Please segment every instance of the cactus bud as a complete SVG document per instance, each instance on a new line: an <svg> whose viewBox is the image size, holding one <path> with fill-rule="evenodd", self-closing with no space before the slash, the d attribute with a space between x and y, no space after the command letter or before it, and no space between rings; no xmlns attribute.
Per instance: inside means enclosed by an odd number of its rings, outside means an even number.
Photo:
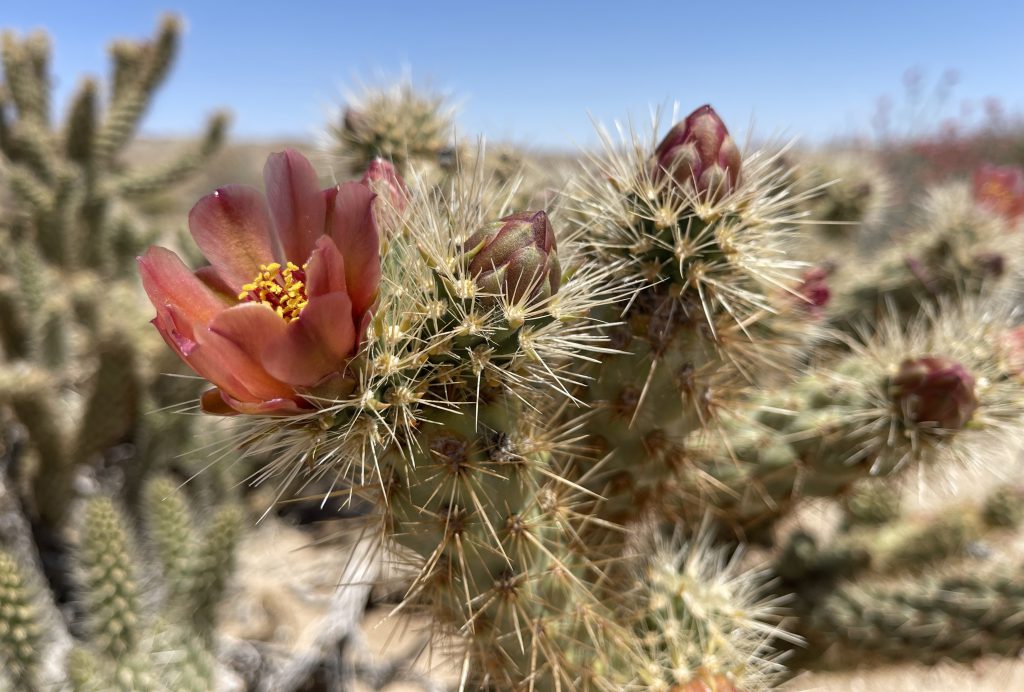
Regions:
<svg viewBox="0 0 1024 692"><path fill-rule="evenodd" d="M407 206L410 195L408 188L392 163L379 157L372 161L365 171L360 182L379 195L389 200L391 207L399 213L403 213Z"/></svg>
<svg viewBox="0 0 1024 692"><path fill-rule="evenodd" d="M996 278L1003 276L1006 270L1006 260L1003 254L998 252L983 252L977 254L972 258L976 267L980 272L982 276Z"/></svg>
<svg viewBox="0 0 1024 692"><path fill-rule="evenodd" d="M739 181L741 170L741 156L723 121L710 105L704 105L693 112L670 130L655 150L656 167L653 173L656 182L665 174L671 175L680 186L693 185L698 193L717 199L735 188Z"/></svg>
<svg viewBox="0 0 1024 692"><path fill-rule="evenodd" d="M824 307L830 301L831 293L827 280L830 273L829 269L825 267L813 267L804 273L802 280L796 291L808 313L815 317L819 317L822 313Z"/></svg>
<svg viewBox="0 0 1024 692"><path fill-rule="evenodd" d="M908 421L915 423L932 423L944 429L955 430L963 428L970 420L978 404L974 389L976 384L973 377L958 361L936 356L924 356L903 361L890 381L890 390L894 404Z"/></svg>
<svg viewBox="0 0 1024 692"><path fill-rule="evenodd" d="M481 290L504 295L510 302L517 303L526 298L542 300L556 293L560 285L561 271L556 252L556 240L546 213L523 211L506 217L473 234L466 242L465 247L470 259L469 270Z"/></svg>

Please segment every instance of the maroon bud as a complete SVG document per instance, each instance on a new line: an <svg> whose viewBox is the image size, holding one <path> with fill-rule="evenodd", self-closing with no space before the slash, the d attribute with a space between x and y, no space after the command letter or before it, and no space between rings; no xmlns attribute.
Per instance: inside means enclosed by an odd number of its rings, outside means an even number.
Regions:
<svg viewBox="0 0 1024 692"><path fill-rule="evenodd" d="M975 393L975 382L973 377L959 362L946 358L934 356L926 356L903 360L895 376L890 381L890 391L894 404L908 422L919 424L930 423L944 429L955 430L963 428L970 420L978 405Z"/></svg>
<svg viewBox="0 0 1024 692"><path fill-rule="evenodd" d="M827 280L830 272L824 267L814 267L804 273L801 284L797 288L798 295L802 298L801 302L812 316L819 317L822 313L825 306L829 302L831 295Z"/></svg>
<svg viewBox="0 0 1024 692"><path fill-rule="evenodd" d="M465 243L466 252L471 259L469 269L478 287L486 292L504 295L511 303L518 303L525 297L544 299L556 293L560 285L561 271L556 252L556 240L546 213L526 211L508 216L473 234Z"/></svg>
<svg viewBox="0 0 1024 692"><path fill-rule="evenodd" d="M710 105L703 105L670 130L655 150L656 167L652 174L656 182L666 174L671 175L680 186L692 185L698 193L717 199L738 186L741 172L741 156L723 121Z"/></svg>
<svg viewBox="0 0 1024 692"><path fill-rule="evenodd" d="M998 278L1002 276L1005 272L1005 266L1006 262L1003 254L996 252L984 252L975 255L973 259L975 264L984 276Z"/></svg>
<svg viewBox="0 0 1024 692"><path fill-rule="evenodd" d="M363 175L361 182L379 195L387 199L393 209L400 213L406 209L410 196L408 188L392 163L381 158L376 158L369 165Z"/></svg>

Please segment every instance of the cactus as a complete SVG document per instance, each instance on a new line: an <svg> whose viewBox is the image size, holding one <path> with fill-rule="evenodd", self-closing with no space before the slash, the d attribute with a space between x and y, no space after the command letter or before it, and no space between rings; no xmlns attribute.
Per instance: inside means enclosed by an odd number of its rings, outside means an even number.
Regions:
<svg viewBox="0 0 1024 692"><path fill-rule="evenodd" d="M162 20L152 41L120 41L111 48L113 78L105 105L96 79L83 79L73 94L63 124L52 125L50 109L49 40L40 33L21 38L8 31L2 37L3 88L0 92L0 168L4 172L5 200L13 205L0 220L0 240L16 250L0 261L0 310L3 314L3 362L0 366L0 403L11 408L28 434L35 463L18 466L34 476L19 479L16 486L31 488L25 504L36 524L58 534L67 520L77 475L119 443L151 444L159 428L167 426L166 415L140 416L160 395L162 371L151 367L157 344L137 327L145 314L130 267L135 254L155 236L146 204L200 170L223 145L228 120L224 114L213 115L198 143L170 162L148 170L127 167L123 156L154 96L165 79L177 52L183 25L170 15ZM144 466L165 462L150 457L128 470L127 499L133 509ZM85 398L76 415L55 415L57 402L80 394ZM187 434L173 447L152 451L178 452Z"/></svg>
<svg viewBox="0 0 1024 692"><path fill-rule="evenodd" d="M941 468L943 464L967 464L989 439L1004 439L1019 412L1021 382L1007 370L1008 316L996 310L978 318L974 304L945 307L906 330L893 319L882 324L881 333L824 372L807 375L789 387L752 401L754 413L725 426L728 443L695 440L692 453L702 461L683 473L679 481L666 487L663 498L683 516L693 513L688 507L711 506L710 511L739 532L763 531L792 508L801 497L835 497L843 495L857 480L910 468ZM913 396L902 378L911 364L932 363L932 356L914 358L915 354L946 354L956 374L947 380L937 369L928 384L936 389L918 388ZM959 408L941 409L940 404L958 402Z"/></svg>
<svg viewBox="0 0 1024 692"><path fill-rule="evenodd" d="M836 298L828 311L838 326L859 325L863 321L894 310L907 319L912 319L923 305L933 304L945 297L964 295L997 295L1010 289L1021 270L1017 263L1019 234L1009 233L1010 227L1005 219L972 198L969 189L965 185L952 184L931 189L922 204L911 231L870 263L868 272L859 261L846 266L839 264L839 270L830 279Z"/></svg>
<svg viewBox="0 0 1024 692"><path fill-rule="evenodd" d="M43 636L42 625L34 603L36 597L31 586L12 556L5 551L0 551L0 660L12 683L16 683L26 689L33 689L40 684L39 675Z"/></svg>
<svg viewBox="0 0 1024 692"><path fill-rule="evenodd" d="M462 653L461 687L503 689L760 689L780 670L774 650L795 641L776 627L773 610L789 588L800 596L795 627L817 646L817 606L836 613L854 591L834 575L909 572L925 558L943 564L980 532L1013 522L1013 496L919 530L895 520L877 527L850 527L826 549L795 539L776 565L781 585L760 589L728 559L736 542L759 542L771 549L780 521L810 497L838 501L866 479L980 463L986 450L1011 440L1024 412L1018 341L1011 314L982 276L999 262L964 263L989 239L986 213L973 204L961 216L972 225L965 238L940 227L934 267L947 271L933 297L923 300L896 274L893 286L844 283L793 258L807 201L821 186L812 182L796 193L781 152L741 154L720 117L705 105L657 139L633 136L591 159L572 190L568 222L542 210L511 210L516 191L488 184L486 163L447 171L443 185L413 162L411 143L385 152L373 109L350 110L339 130L354 181L320 191L311 165L294 151L272 155L265 170L266 197L230 186L200 200L190 216L190 230L212 266L192 275L171 251L152 247L141 260L143 283L158 313L155 325L180 358L214 386L199 399L207 413L236 416L245 453L270 460L254 475L255 482L330 482L332 495L371 501L370 522L388 553L412 564L414 577L398 609L427 608L438 634ZM195 627L209 634L208 603L198 594L219 593L219 540L230 541L230 521L206 536L194 564L183 558L191 535L181 507L170 504L151 518L167 569L182 570L188 587L173 596L198 606ZM629 549L636 529L689 531L707 517L720 536ZM437 110L394 100L383 122L427 122ZM890 317L852 336L848 316L873 316L888 301ZM945 296L965 285L971 297L959 304ZM829 320L849 332L839 337L826 330Z"/></svg>
<svg viewBox="0 0 1024 692"><path fill-rule="evenodd" d="M163 588L157 587L158 599L142 593L143 569L138 559L141 554L123 513L110 498L99 496L84 501L78 512L79 535L73 550L78 585L75 596L82 619L71 627L81 640L68 654L63 669L72 690L211 690L216 668L213 637L217 609L233 567L233 556L241 521L237 507L225 503L200 531L185 500L168 478L157 477L146 485L148 544L155 550L158 564L162 565ZM13 556L0 551L0 656L6 673L25 690L42 686L42 658L49 636L34 604L37 597ZM203 536L199 541L185 540L195 535Z"/></svg>
<svg viewBox="0 0 1024 692"><path fill-rule="evenodd" d="M678 535L668 539L648 527L632 548L638 552L636 583L630 603L639 606L633 611L622 615L634 622L643 652L640 665L629 671L635 683L649 690L742 690L751 692L770 689L784 669L777 659L772 640L778 636L795 645L801 642L780 629L782 598L771 596L766 590L768 573L740 569L741 555L715 543L713 535L704 524L692 540L683 542Z"/></svg>
<svg viewBox="0 0 1024 692"><path fill-rule="evenodd" d="M821 663L843 666L855 661L859 663L911 660L933 663L946 659L969 661L988 654L1016 656L1024 647L1019 617L1022 593L1019 575L995 572L967 576L925 577L913 583L879 584L846 587L825 599L804 621L812 628L807 635L810 648L804 658L809 661L815 656L827 656ZM834 643L833 651L825 652Z"/></svg>
<svg viewBox="0 0 1024 692"><path fill-rule="evenodd" d="M970 547L980 541L1018 527L1021 520L1018 508L1024 496L1019 489L1007 486L996 489L981 505L969 504L944 508L937 516L911 517L878 527L864 526L854 528L819 547L812 535L799 531L791 537L775 562L774 571L799 593L801 580L842 579L853 580L863 573L869 573L873 576L925 572L952 559L965 557Z"/></svg>
<svg viewBox="0 0 1024 692"><path fill-rule="evenodd" d="M442 158L451 145L454 110L443 95L420 90L407 78L387 87L364 87L360 95L354 96L329 128L328 134L332 154L344 172L350 175L360 175L378 157L393 163L404 177L411 176L414 167L426 166L425 171L436 171L442 162Z"/></svg>
<svg viewBox="0 0 1024 692"><path fill-rule="evenodd" d="M603 356L583 397L595 411L588 420L594 446L609 456L591 488L609 499L604 517L620 523L659 505L658 490L686 465L682 443L691 432L706 428L754 375L767 379L787 373L816 330L796 290L801 266L786 257L786 247L794 235L800 197L775 194L773 190L788 183L777 157L755 152L742 161L722 121L706 106L675 127L659 146L634 134L620 152L606 135L606 155L594 161L573 194L573 213L597 258L616 269L617 279L638 284L640 291L605 313L609 323L620 317L622 324L611 331L612 346L624 354Z"/></svg>

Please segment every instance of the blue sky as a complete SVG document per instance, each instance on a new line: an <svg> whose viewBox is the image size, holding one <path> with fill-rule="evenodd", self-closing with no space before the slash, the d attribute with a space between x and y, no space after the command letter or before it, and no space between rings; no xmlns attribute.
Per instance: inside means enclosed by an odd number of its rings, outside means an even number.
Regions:
<svg viewBox="0 0 1024 692"><path fill-rule="evenodd" d="M602 120L645 115L649 106L679 101L686 110L710 101L740 137L753 118L758 135L797 135L814 139L868 130L877 98L888 92L899 99L905 70L918 67L932 85L946 69L955 68L961 76L953 101L999 97L1012 113L1024 111L1024 39L1024 3L1011 0L935 1L695 2L502 2L281 2L149 1L2 0L0 25L21 30L44 26L56 40L55 70L60 105L82 72L106 74L105 44L115 36L148 36L163 10L180 12L189 24L180 61L145 121L147 133L180 134L194 130L207 112L224 105L235 113L234 132L239 137L313 136L356 78L398 74L410 67L413 77L454 93L462 104L460 131L542 147L591 143L590 114Z"/></svg>

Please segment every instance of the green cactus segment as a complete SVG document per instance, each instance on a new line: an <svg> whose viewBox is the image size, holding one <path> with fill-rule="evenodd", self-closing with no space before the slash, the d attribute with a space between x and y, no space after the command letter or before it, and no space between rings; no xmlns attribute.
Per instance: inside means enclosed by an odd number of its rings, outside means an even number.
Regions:
<svg viewBox="0 0 1024 692"><path fill-rule="evenodd" d="M908 329L893 322L883 322L877 335L825 371L807 375L789 387L750 398L748 412L724 423L718 441L694 437L690 446L692 462L667 499L677 505L679 516L692 517L692 507L707 507L725 523L742 532L766 529L804 497L841 497L859 480L912 468L935 469L945 464L982 463L978 455L989 444L1004 444L1013 431L1024 404L1021 381L1007 364L1008 318L997 309L978 315L972 302L961 307L947 306L932 320L913 322Z"/></svg>
<svg viewBox="0 0 1024 692"><path fill-rule="evenodd" d="M125 518L108 498L97 498L87 501L83 510L81 532L77 553L83 600L89 614L89 625L95 647L106 655L116 659L136 649L141 636L139 589L136 566L132 558L133 549Z"/></svg>
<svg viewBox="0 0 1024 692"><path fill-rule="evenodd" d="M935 189L926 200L915 229L890 249L872 258L870 262L856 262L847 267L840 266L831 281L836 298L829 310L835 324L841 328L862 327L862 323L886 311L900 314L905 320L919 314L923 305L935 305L942 297L988 295L1011 289L1024 269L1019 260L1022 242L999 216L973 200L967 187L958 185Z"/></svg>
<svg viewBox="0 0 1024 692"><path fill-rule="evenodd" d="M853 527L884 525L898 518L902 511L901 491L898 486L870 479L855 485L849 494L843 499L842 504L844 512L843 529L847 530Z"/></svg>
<svg viewBox="0 0 1024 692"><path fill-rule="evenodd" d="M653 546L644 544L637 562L640 566L632 594L639 607L623 616L635 621L635 631L642 648L642 663L628 671L627 677L638 689L743 691L769 689L781 670L769 641L775 636L795 643L799 641L779 629L780 600L767 594L765 574L756 572L741 571L736 554L714 545L710 534L705 533L691 542L680 546L664 540L656 540Z"/></svg>
<svg viewBox="0 0 1024 692"><path fill-rule="evenodd" d="M11 206L0 220L0 243L15 250L0 260L0 334L6 373L0 377L0 402L8 404L27 431L38 464L21 465L31 477L17 479L20 486L32 489L26 504L49 530L62 528L73 500L74 479L81 469L121 442L131 441L144 451L176 452L181 450L154 447L166 415L140 417L140 410L180 404L182 400L152 402L147 400L165 371L144 355L153 339L136 335L148 309L138 299L134 257L152 240L157 213L146 205L199 170L222 146L228 121L222 113L211 117L201 141L158 169L136 170L125 163L123 153L137 131L140 120L169 71L183 30L179 19L164 18L153 41L119 41L111 50L115 65L111 93L104 95L96 79L83 79L71 97L67 113L59 127L50 125L49 41L37 33L23 38L6 31L1 42L4 92L0 97L0 160ZM135 458L126 472L127 503L134 506L144 469L164 461L148 455L149 465ZM53 407L79 391L86 397L80 417L65 426ZM36 388L6 386L20 372L38 369L50 372L48 381L35 380ZM188 417L177 416L176 431L187 433ZM175 441L181 445L190 435L178 434Z"/></svg>
<svg viewBox="0 0 1024 692"><path fill-rule="evenodd" d="M26 689L33 689L40 683L38 678L44 643L42 623L34 601L35 595L24 575L11 554L0 550L0 661L5 672L13 682Z"/></svg>
<svg viewBox="0 0 1024 692"><path fill-rule="evenodd" d="M584 571L572 545L572 487L559 481L552 461L553 449L518 399L500 389L484 389L479 407L465 406L454 412L434 414L416 433L417 451L411 459L396 460L388 487L387 518L394 542L424 559L424 565L412 591L416 601L428 603L437 622L469 640L469 683L511 689L530 684L540 691L579 684L582 660L569 657L592 645L585 633L590 627L600 639L612 635L613 621L581 580Z"/></svg>
<svg viewBox="0 0 1024 692"><path fill-rule="evenodd" d="M71 689L75 692L102 692L117 689L117 686L113 679L114 672L110 666L95 653L83 647L75 647L69 652L65 665L66 672Z"/></svg>
<svg viewBox="0 0 1024 692"><path fill-rule="evenodd" d="M575 219L594 256L615 269L619 279L640 289L607 313L609 320L625 323L612 329L612 346L629 354L602 357L584 398L596 410L587 424L596 448L607 457L590 487L608 499L603 511L616 523L636 518L647 509L662 510L661 496L686 464L684 446L689 434L713 424L721 407L728 406L744 380L768 381L789 370L815 329L796 291L798 266L786 259L786 249L792 237L799 198L779 196L771 191L787 181L777 158L755 155L742 162L720 119L706 106L675 127L659 148L635 135L622 150L607 142L605 157L594 160L573 193ZM721 150L696 150L696 140L705 137ZM694 170L706 177L693 182Z"/></svg>
<svg viewBox="0 0 1024 692"><path fill-rule="evenodd" d="M160 597L144 605L133 560L133 541L125 520L110 499L99 497L84 502L80 533L75 553L79 569L80 596L88 615L85 645L72 650L66 664L68 678L74 690L182 690L186 692L212 689L215 672L214 641L217 607L223 598L234 564L234 552L242 524L239 508L228 504L216 510L202 531L198 531L187 502L171 480L157 476L144 487L146 537L162 567L162 586L153 591Z"/></svg>
<svg viewBox="0 0 1024 692"><path fill-rule="evenodd" d="M392 162L403 176L409 176L414 168L424 167L436 169L441 163L442 154L449 148L453 132L453 108L447 103L444 96L419 90L406 79L388 88L368 88L341 112L337 122L329 127L329 133L334 141L334 152L345 165L351 175L359 175L378 157Z"/></svg>
<svg viewBox="0 0 1024 692"><path fill-rule="evenodd" d="M191 609L193 630L203 636L212 638L217 617L217 608L222 599L235 563L235 550L242 526L241 510L237 507L229 505L218 510L212 517L195 552L190 568L191 576L189 591L183 602Z"/></svg>
<svg viewBox="0 0 1024 692"><path fill-rule="evenodd" d="M933 664L943 660L971 661L986 655L1016 656L1024 649L1024 625L1020 617L1024 604L1024 585L1019 574L983 575L924 579L908 584L904 583L845 587L823 600L805 620L808 627L808 652L801 656L800 664L812 666L846 667L852 664L912 660Z"/></svg>
<svg viewBox="0 0 1024 692"><path fill-rule="evenodd" d="M143 504L146 520L147 536L152 543L161 566L169 591L168 600L179 602L190 578L190 560L196 541L195 533L189 508L174 482L167 477L157 476L148 481L143 490Z"/></svg>
<svg viewBox="0 0 1024 692"><path fill-rule="evenodd" d="M992 494L981 506L969 505L950 508L933 517L920 517L890 522L881 526L859 526L836 537L826 545L819 546L809 534L799 532L793 536L775 563L775 572L789 582L802 582L809 579L854 579L861 573L869 571L873 575L928 571L940 562L965 557L971 545L1001 531L1014 528L1020 524L1022 513L1015 511L1009 514L1000 510L1010 505L1019 507L1024 498L1019 489L1001 488Z"/></svg>

